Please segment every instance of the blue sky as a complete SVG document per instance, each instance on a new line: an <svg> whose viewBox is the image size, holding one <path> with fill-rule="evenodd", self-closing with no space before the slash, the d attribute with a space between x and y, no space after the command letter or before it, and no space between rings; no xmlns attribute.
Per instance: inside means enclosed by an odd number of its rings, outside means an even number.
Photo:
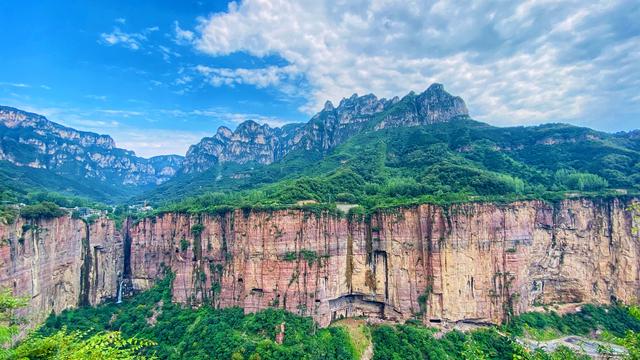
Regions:
<svg viewBox="0 0 640 360"><path fill-rule="evenodd" d="M144 0L130 1L99 1L5 0L0 3L0 40L3 48L0 58L0 103L44 114L50 119L75 128L111 134L119 145L144 156L173 153L184 154L188 146L224 125L232 128L248 118L274 125L307 120L328 99L334 102L355 92L389 97L424 90L431 82L442 82L451 93L464 97L474 118L500 126L562 121L612 131L640 128L640 2L629 0L599 2L535 0L519 2L472 1L462 7L458 1L332 0L269 1L247 0L241 2Z"/></svg>

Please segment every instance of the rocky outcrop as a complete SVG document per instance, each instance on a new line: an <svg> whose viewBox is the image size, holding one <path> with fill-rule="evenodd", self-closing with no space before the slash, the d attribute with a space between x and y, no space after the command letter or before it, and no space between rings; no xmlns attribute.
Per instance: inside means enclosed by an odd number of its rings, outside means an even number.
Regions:
<svg viewBox="0 0 640 360"><path fill-rule="evenodd" d="M57 124L40 115L26 112L14 108L0 106L0 160L8 161L15 165L51 170L57 174L77 178L93 180L114 185L140 186L160 184L173 176L182 165L182 156L173 155L156 157L149 159L138 157L131 151L117 148L114 141L110 136L80 131Z"/></svg>
<svg viewBox="0 0 640 360"><path fill-rule="evenodd" d="M498 323L515 314L548 304L608 303L614 300L636 302L640 293L640 245L632 230L632 217L626 210L628 203L621 200L575 200L553 204L537 201L516 202L506 205L474 203L444 207L425 205L377 214L368 219L292 210L265 212L236 211L224 214L195 216L170 214L144 220L129 228L130 252L129 277L137 290L148 289L161 274L165 266L175 272L174 297L176 301L195 305L205 303L218 307L241 306L248 312L270 307L280 307L299 314L312 316L323 326L338 317L360 315L401 321L416 316L430 323L465 321Z"/></svg>
<svg viewBox="0 0 640 360"><path fill-rule="evenodd" d="M234 132L222 126L213 137L203 138L198 144L191 146L186 155L182 171L186 173L201 172L217 164L227 162L243 163L254 162L265 164L276 162L292 151L300 149L326 151L342 143L362 131L390 127L417 126L450 121L458 117L469 115L463 100L446 92L441 84L433 84L426 91L417 95L412 92L401 99L397 97L389 100L379 99L372 94L362 96L354 95L341 101L337 107L330 102L306 124L293 124L280 128L273 128L250 121L240 124Z"/></svg>
<svg viewBox="0 0 640 360"><path fill-rule="evenodd" d="M0 224L0 288L12 288L14 295L27 297L29 306L20 310L19 315L26 318L28 326L32 327L44 321L49 314L82 305L95 305L116 295L123 264L123 242L112 221L105 219L98 219L91 224L66 216L59 218L34 221L19 218L12 224Z"/></svg>
<svg viewBox="0 0 640 360"><path fill-rule="evenodd" d="M243 164L249 162L255 162L263 164L268 164L278 160L282 157L281 146L281 138L285 132L279 128L272 128L265 124L261 125L253 121L245 121L238 126L234 132L226 127L220 127L213 137L204 138L196 145L190 147L185 158L183 172L197 172L206 170L216 163L231 162Z"/></svg>

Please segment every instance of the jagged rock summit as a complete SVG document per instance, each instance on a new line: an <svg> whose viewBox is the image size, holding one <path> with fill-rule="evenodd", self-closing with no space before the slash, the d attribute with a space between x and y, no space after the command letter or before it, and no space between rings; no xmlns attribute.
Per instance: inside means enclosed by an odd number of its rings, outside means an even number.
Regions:
<svg viewBox="0 0 640 360"><path fill-rule="evenodd" d="M468 111L464 100L445 91L442 84L431 84L422 94L409 93L401 99L397 97L390 99L378 99L373 93L362 96L354 94L350 97L342 99L336 108L330 100L326 102L323 109L304 124L292 124L279 128L273 128L267 125L260 125L250 120L239 125L235 131L222 126L214 136L204 138L197 144L191 146L187 153L182 170L185 173L201 172L216 164L225 162L270 164L281 159L291 151L299 149L315 149L326 151L342 143L355 134L368 129L377 130L389 127L417 126L450 121L459 117L468 117Z"/></svg>

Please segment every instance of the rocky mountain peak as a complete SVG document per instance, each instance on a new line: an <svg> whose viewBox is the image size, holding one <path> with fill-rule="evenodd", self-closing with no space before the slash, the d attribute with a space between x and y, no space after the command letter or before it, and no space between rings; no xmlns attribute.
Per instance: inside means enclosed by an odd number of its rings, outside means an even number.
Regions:
<svg viewBox="0 0 640 360"><path fill-rule="evenodd" d="M323 111L333 111L335 108L332 102L328 100L324 103Z"/></svg>
<svg viewBox="0 0 640 360"><path fill-rule="evenodd" d="M444 87L442 84L438 83L432 83L425 91L425 93L445 93Z"/></svg>
<svg viewBox="0 0 640 360"><path fill-rule="evenodd" d="M249 119L239 124L236 129L234 133L239 134L244 134L254 132L266 132L272 129L268 124L260 124L253 120Z"/></svg>
<svg viewBox="0 0 640 360"><path fill-rule="evenodd" d="M342 143L371 125L376 129L388 127L416 126L449 121L459 116L468 116L468 111L463 100L446 92L442 84L433 84L420 94L410 93L401 99L396 96L389 100L370 94L360 96L356 93L347 98L342 99L336 108L331 101L325 102L323 109L311 118L308 123L281 129L259 124L251 120L239 124L235 131L220 127L215 138L205 138L198 144L192 146L187 154L183 171L187 172L202 171L218 163L229 161L243 163L254 161L265 164L279 160L292 150L301 149L318 149L325 151Z"/></svg>
<svg viewBox="0 0 640 360"><path fill-rule="evenodd" d="M232 130L231 130L225 126L220 126L217 131L216 134L217 135L224 138L228 138L232 136L233 134Z"/></svg>
<svg viewBox="0 0 640 360"><path fill-rule="evenodd" d="M63 139L71 141L78 142L83 146L95 146L107 149L115 148L115 142L110 136L89 132L79 131L72 128L66 127L48 120L46 117L14 108L5 106L0 106L0 125L13 129L22 128L31 129L41 134L51 133Z"/></svg>
<svg viewBox="0 0 640 360"><path fill-rule="evenodd" d="M430 86L424 92L417 96L416 100L418 107L418 112L419 116L427 120L427 123L445 122L458 116L468 116L468 111L465 103L463 99L459 97L450 94L444 90L444 85L435 83Z"/></svg>

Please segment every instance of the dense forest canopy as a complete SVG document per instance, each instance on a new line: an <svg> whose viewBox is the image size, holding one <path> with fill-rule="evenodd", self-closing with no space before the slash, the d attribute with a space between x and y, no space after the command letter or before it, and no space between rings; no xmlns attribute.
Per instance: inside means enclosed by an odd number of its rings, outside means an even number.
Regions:
<svg viewBox="0 0 640 360"><path fill-rule="evenodd" d="M268 309L252 314L245 314L241 308L216 309L206 306L194 309L170 302L173 276L169 274L152 289L125 300L122 304L109 303L98 306L67 310L58 315L52 315L42 327L1 355L6 359L64 359L71 358L120 359L149 358L172 359L345 359L360 359L364 352L372 351L374 360L401 359L528 359L535 360L584 359L589 358L562 346L551 352L528 349L519 339L524 337L542 341L559 338L569 334L591 337L628 348L630 359L639 359L640 353L640 309L621 305L603 306L585 306L576 314L560 315L552 311L540 313L525 313L500 326L491 326L464 333L456 330L437 335L438 329L426 327L418 321L409 321L405 324L370 324L358 319L339 320L327 328L319 329L311 318L298 316L280 309ZM9 293L3 293L0 299L4 319L13 319L11 311L25 305L21 300L12 298ZM16 334L15 321L1 329L3 333ZM604 347L599 350L605 355L613 350Z"/></svg>

